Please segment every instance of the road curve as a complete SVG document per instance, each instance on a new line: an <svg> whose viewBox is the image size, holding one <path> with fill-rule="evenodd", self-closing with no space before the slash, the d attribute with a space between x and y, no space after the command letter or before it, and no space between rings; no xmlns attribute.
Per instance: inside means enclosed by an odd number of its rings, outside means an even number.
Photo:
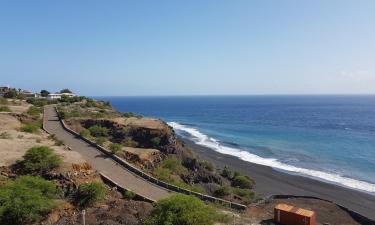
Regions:
<svg viewBox="0 0 375 225"><path fill-rule="evenodd" d="M62 126L58 118L58 117L53 105L47 105L44 109L44 129L51 134L55 134L57 138L61 140L74 151L79 152L86 160L90 164L97 170L121 186L128 190L130 190L142 196L155 201L168 197L173 193L161 187L155 185L132 173L122 166L117 164L116 162L96 148L90 145L81 139L66 131Z"/></svg>

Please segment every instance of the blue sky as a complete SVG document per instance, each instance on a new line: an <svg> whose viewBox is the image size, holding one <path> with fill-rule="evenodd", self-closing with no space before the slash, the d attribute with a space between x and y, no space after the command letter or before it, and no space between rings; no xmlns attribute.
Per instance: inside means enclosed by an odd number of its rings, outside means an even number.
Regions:
<svg viewBox="0 0 375 225"><path fill-rule="evenodd" d="M228 94L363 94L375 93L375 1L318 0L314 1L245 0L163 1L75 1L10 1L0 1L0 85L10 85L36 91L45 88L54 91L68 87L83 95L195 95Z"/></svg>

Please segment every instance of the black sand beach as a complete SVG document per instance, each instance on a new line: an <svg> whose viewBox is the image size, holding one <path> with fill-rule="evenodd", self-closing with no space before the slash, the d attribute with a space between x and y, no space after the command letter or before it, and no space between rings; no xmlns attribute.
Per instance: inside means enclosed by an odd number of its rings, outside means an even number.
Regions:
<svg viewBox="0 0 375 225"><path fill-rule="evenodd" d="M354 190L316 180L306 177L288 174L283 172L277 171L270 167L255 164L244 161L232 156L219 153L211 149L197 145L191 141L184 139L185 143L201 158L212 162L217 166L222 167L227 165L231 168L249 176L256 181L256 186L255 190L258 197L264 197L272 195L284 195L307 196L311 196L331 201L337 204L360 214L370 219L375 220L375 195L367 194Z"/></svg>

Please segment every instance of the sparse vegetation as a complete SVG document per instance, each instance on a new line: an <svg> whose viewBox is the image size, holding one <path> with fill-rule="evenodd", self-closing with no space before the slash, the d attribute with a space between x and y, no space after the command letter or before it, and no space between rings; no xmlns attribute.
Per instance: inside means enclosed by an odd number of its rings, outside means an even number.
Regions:
<svg viewBox="0 0 375 225"><path fill-rule="evenodd" d="M30 106L27 112L28 115L34 116L38 116L42 113L42 109L38 107L32 106Z"/></svg>
<svg viewBox="0 0 375 225"><path fill-rule="evenodd" d="M86 129L82 129L84 130L81 130L80 135L86 138L90 137L91 135L90 131Z"/></svg>
<svg viewBox="0 0 375 225"><path fill-rule="evenodd" d="M11 139L12 138L10 134L7 132L3 132L1 133L0 134L0 139Z"/></svg>
<svg viewBox="0 0 375 225"><path fill-rule="evenodd" d="M107 140L107 138L105 137L96 137L95 139L95 143L99 145L103 146L103 145Z"/></svg>
<svg viewBox="0 0 375 225"><path fill-rule="evenodd" d="M0 106L0 112L11 112L11 109L7 106Z"/></svg>
<svg viewBox="0 0 375 225"><path fill-rule="evenodd" d="M134 117L138 118L142 118L144 116L136 114L132 112L126 112L122 114L123 117L128 118Z"/></svg>
<svg viewBox="0 0 375 225"><path fill-rule="evenodd" d="M21 131L29 133L35 133L39 132L39 130L41 126L40 124L36 123L26 123L28 124L24 124L21 128Z"/></svg>
<svg viewBox="0 0 375 225"><path fill-rule="evenodd" d="M0 97L0 105L8 105L9 104L8 100L1 96Z"/></svg>
<svg viewBox="0 0 375 225"><path fill-rule="evenodd" d="M150 218L146 221L145 225L178 225L176 224L185 225L211 225L215 223L219 217L215 209L209 206L205 205L202 201L195 197L179 194L173 196L166 199L161 200L157 202Z"/></svg>
<svg viewBox="0 0 375 225"><path fill-rule="evenodd" d="M108 135L108 129L104 127L98 125L94 125L87 129L89 130L91 135L95 137L107 137Z"/></svg>
<svg viewBox="0 0 375 225"><path fill-rule="evenodd" d="M92 206L103 199L105 195L105 188L102 183L95 182L91 182L93 183L82 184L79 188L77 199L77 205L84 208L87 207Z"/></svg>
<svg viewBox="0 0 375 225"><path fill-rule="evenodd" d="M123 198L129 200L131 200L135 198L136 196L136 194L134 192L130 191L124 191L123 193L122 191Z"/></svg>
<svg viewBox="0 0 375 225"><path fill-rule="evenodd" d="M54 134L50 135L49 135L48 139L49 137L49 139L54 141L56 146L60 146L64 145L64 142L63 141L58 139Z"/></svg>
<svg viewBox="0 0 375 225"><path fill-rule="evenodd" d="M59 156L55 154L51 148L45 146L41 146L39 147L34 147L28 150L24 156L23 155L23 159L20 163L22 170L27 173L34 174L44 174L53 169L60 166L62 164L62 160Z"/></svg>
<svg viewBox="0 0 375 225"><path fill-rule="evenodd" d="M61 192L56 187L53 183L38 177L28 176L22 176L13 181L9 181L0 187L0 224L9 225L18 225L30 223L40 220L44 215L54 208L57 204L55 200Z"/></svg>

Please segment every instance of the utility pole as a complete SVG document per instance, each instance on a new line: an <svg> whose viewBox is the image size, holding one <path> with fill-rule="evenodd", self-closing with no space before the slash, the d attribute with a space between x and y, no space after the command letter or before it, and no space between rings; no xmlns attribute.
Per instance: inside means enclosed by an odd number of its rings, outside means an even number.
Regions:
<svg viewBox="0 0 375 225"><path fill-rule="evenodd" d="M85 217L86 211L84 210L82 210L82 215L83 225L86 225L85 221Z"/></svg>

